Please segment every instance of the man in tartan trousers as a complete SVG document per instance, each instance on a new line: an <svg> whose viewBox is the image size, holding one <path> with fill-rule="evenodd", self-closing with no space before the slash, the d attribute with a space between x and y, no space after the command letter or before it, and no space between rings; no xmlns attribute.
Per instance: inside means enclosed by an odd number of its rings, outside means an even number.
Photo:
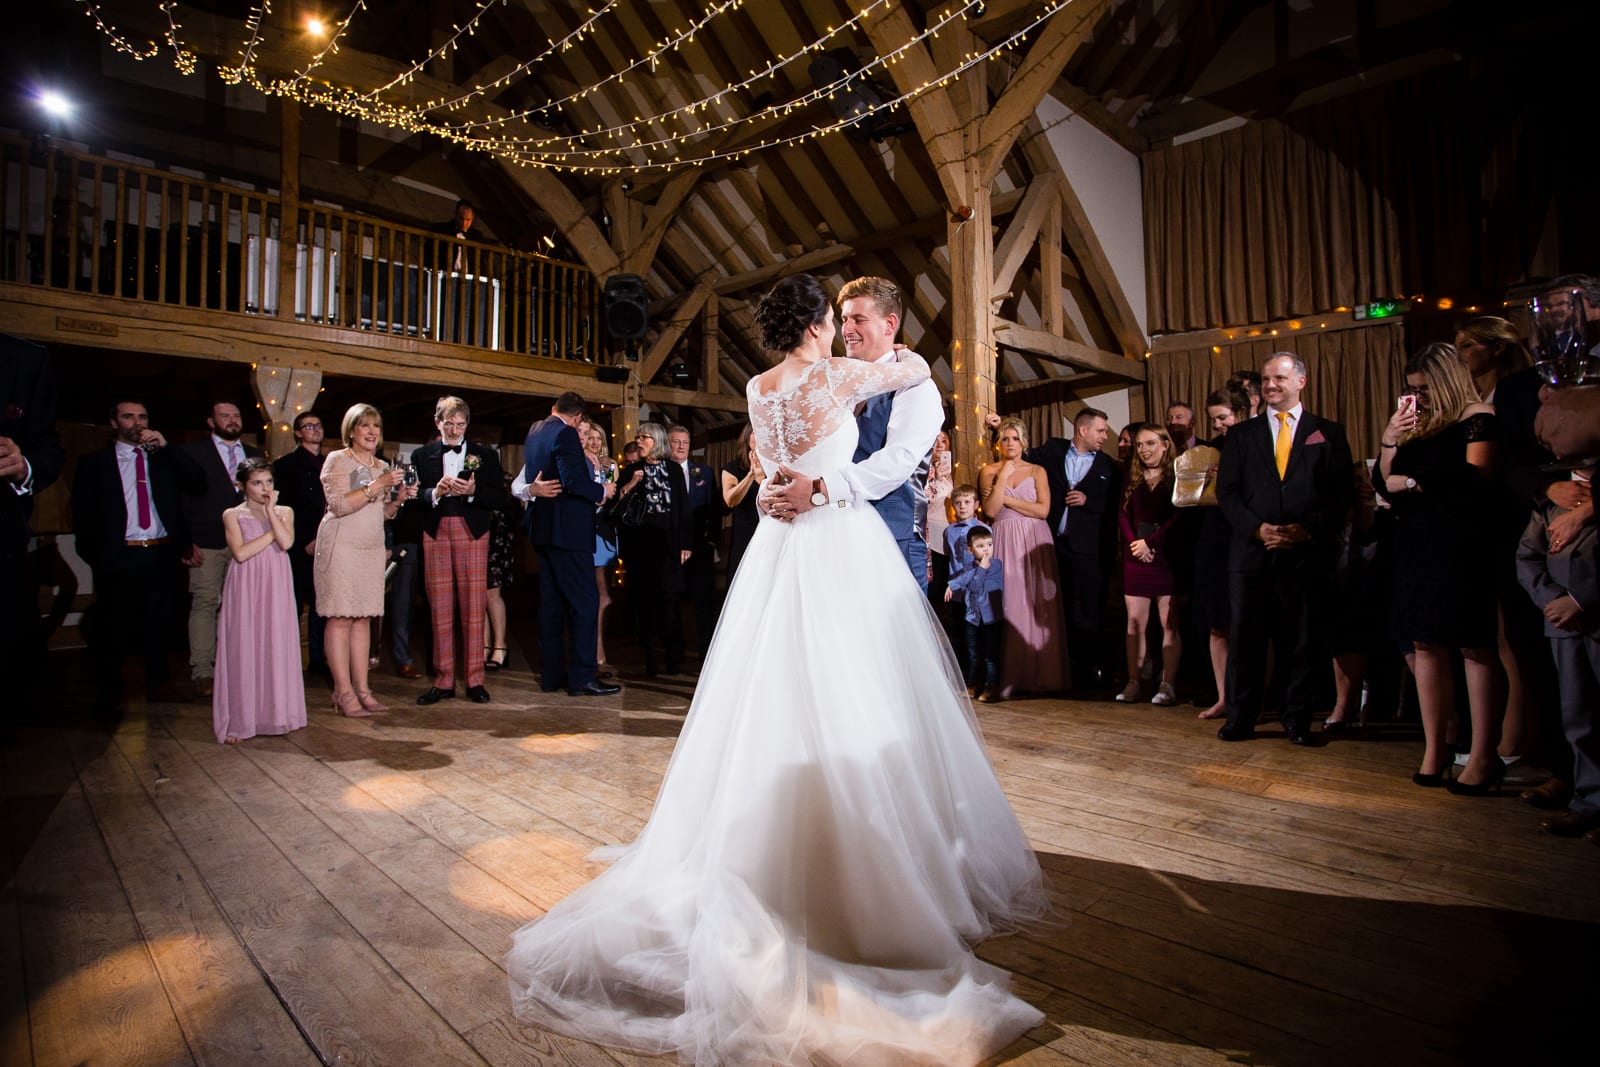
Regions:
<svg viewBox="0 0 1600 1067"><path fill-rule="evenodd" d="M413 452L423 508L423 559L426 591L432 618L435 673L432 685L416 701L427 706L455 696L456 666L455 622L460 609L466 696L475 703L488 703L492 698L483 684L485 672L483 646L489 533L493 515L505 494L500 463L495 449L464 442L470 414L466 401L448 395L436 402L435 423L441 438Z"/></svg>

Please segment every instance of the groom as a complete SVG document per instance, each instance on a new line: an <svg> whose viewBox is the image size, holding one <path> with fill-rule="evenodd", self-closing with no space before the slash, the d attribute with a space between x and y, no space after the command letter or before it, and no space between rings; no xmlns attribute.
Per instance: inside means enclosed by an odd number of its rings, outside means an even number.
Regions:
<svg viewBox="0 0 1600 1067"><path fill-rule="evenodd" d="M782 499L792 516L819 506L859 506L871 502L892 532L914 578L926 592L928 563L926 537L928 504L926 490L933 445L945 418L937 383L931 378L897 393L883 393L871 399L857 412L859 442L851 465L821 477L804 478L783 467L779 471L790 480L769 479L758 500L765 511ZM849 281L839 292L841 331L847 357L876 363L896 359L894 344L904 310L899 288L885 278L866 276Z"/></svg>

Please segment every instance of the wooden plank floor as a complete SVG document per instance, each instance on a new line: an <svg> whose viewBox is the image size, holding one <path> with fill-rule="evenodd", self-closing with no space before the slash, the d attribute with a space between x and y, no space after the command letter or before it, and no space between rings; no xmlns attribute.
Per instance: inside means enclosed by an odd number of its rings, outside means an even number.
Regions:
<svg viewBox="0 0 1600 1067"><path fill-rule="evenodd" d="M233 747L215 745L204 705L136 705L116 723L52 713L53 725L21 728L0 748L5 881L0 901L0 1063L11 1065L324 1064L635 1064L651 1062L521 1025L511 1016L501 960L513 932L598 872L585 858L596 845L628 841L646 820L692 692L688 683L637 681L619 699L580 701L542 695L524 670L491 677L496 704L414 707L415 686L377 679L396 712L370 721L335 718L317 688L308 730ZM1016 973L1018 990L1050 1017L999 1059L1016 1064L1518 1063L1580 1034L1599 992L1592 963L1600 949L1600 848L1537 833L1535 812L1511 798L1464 799L1409 784L1420 743L1394 733L1306 752L1274 738L1224 746L1189 708L1026 700L978 709L996 765L1044 867L1060 920L986 943L979 953Z"/></svg>

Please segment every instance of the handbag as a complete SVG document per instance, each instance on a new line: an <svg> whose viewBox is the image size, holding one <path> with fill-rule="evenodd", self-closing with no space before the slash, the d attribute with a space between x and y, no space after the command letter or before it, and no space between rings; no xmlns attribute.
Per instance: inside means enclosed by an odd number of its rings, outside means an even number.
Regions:
<svg viewBox="0 0 1600 1067"><path fill-rule="evenodd" d="M602 508L600 514L601 519L614 527L623 527L636 528L645 524L647 502L642 483L631 492L614 498Z"/></svg>
<svg viewBox="0 0 1600 1067"><path fill-rule="evenodd" d="M1178 456L1174 465L1174 485L1172 501L1175 507L1216 506L1216 475L1221 453L1215 448L1204 445L1197 445Z"/></svg>

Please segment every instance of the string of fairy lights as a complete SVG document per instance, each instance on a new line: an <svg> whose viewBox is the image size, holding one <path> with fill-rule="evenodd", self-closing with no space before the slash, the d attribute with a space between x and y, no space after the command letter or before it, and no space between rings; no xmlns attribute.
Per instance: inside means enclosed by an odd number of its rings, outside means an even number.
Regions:
<svg viewBox="0 0 1600 1067"><path fill-rule="evenodd" d="M767 150L793 146L865 123L946 85L981 63L1019 46L1072 1L1047 0L1027 22L994 45L962 55L954 66L905 91L785 136L751 136L735 147L727 146L741 126L759 130L814 104L855 92L955 21L983 9L983 0L952 4L901 45L779 104L768 102L783 69L829 46L896 1L874 0L817 38L748 72L748 77L656 114L600 121L570 134L524 132L534 127L548 128L550 115L584 102L597 113L602 101L614 110L618 100L649 98L636 79L654 76L662 62L691 43L719 18L741 8L746 0L713 0L683 28L673 30L630 62L607 65L611 72L563 96L531 106L484 113L493 98L543 63L579 47L608 16L624 17L624 0L608 0L588 9L588 16L564 35L546 39L537 53L482 83L419 102L404 98L430 64L449 56L478 31L490 9L508 0L478 0L470 17L424 55L375 89L339 85L323 70L368 4L355 0L343 19L309 26L303 31L326 40L291 74L267 78L258 65L272 37L272 0L260 0L245 19L246 40L218 74L227 82L412 134L428 134L467 149L488 152L517 165L603 175L730 162ZM98 0L83 0L84 10L111 48L137 61L151 60L169 49L180 73L194 74L197 57L183 42L176 0L158 0L169 26L163 41L138 44L113 25ZM753 109L739 115L734 96L749 93ZM478 101L480 114L453 118Z"/></svg>

